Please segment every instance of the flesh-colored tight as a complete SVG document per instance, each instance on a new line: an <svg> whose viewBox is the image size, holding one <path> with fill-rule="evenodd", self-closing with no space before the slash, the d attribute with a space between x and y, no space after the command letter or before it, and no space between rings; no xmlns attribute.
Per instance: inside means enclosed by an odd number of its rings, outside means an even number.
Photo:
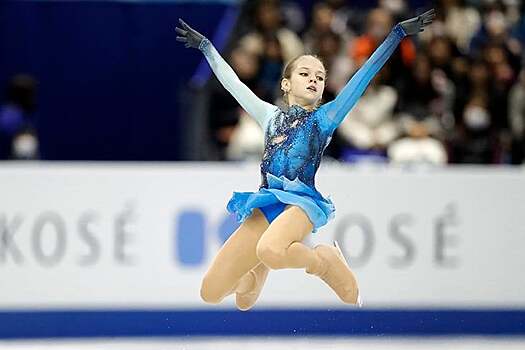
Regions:
<svg viewBox="0 0 525 350"><path fill-rule="evenodd" d="M204 301L211 303L219 303L227 296L234 293L243 293L253 288L256 282L253 275L250 271L257 268L259 272L263 269L304 268L309 272L315 272L320 266L322 262L313 249L300 242L312 231L313 226L305 212L299 207L290 205L270 224L259 209L254 209L252 213L230 237L225 243L213 261L203 280L201 288L201 296Z"/></svg>

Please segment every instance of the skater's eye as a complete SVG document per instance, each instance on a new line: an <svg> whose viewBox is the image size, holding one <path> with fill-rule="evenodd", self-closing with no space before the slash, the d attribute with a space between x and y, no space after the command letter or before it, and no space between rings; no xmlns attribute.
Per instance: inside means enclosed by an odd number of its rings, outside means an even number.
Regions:
<svg viewBox="0 0 525 350"><path fill-rule="evenodd" d="M319 76L316 78L320 81L324 81L324 77L320 76Z"/></svg>
<svg viewBox="0 0 525 350"><path fill-rule="evenodd" d="M304 76L308 76L308 73L304 72L300 72L302 73L299 73L299 75Z"/></svg>

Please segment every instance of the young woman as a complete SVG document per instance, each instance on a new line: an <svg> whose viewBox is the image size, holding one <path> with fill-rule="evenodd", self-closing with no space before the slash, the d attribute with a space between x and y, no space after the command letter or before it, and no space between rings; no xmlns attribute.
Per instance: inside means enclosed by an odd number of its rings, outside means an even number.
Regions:
<svg viewBox="0 0 525 350"><path fill-rule="evenodd" d="M313 55L299 56L288 63L284 70L281 86L288 108L284 110L261 100L243 84L213 46L211 42L180 19L181 28L176 28L178 41L184 42L186 47L197 48L202 51L218 79L240 104L259 124L265 132L265 150L260 168L262 177L258 192L235 192L227 205L229 211L236 214L241 224L225 243L213 261L202 282L201 296L205 302L219 303L228 295L235 293L238 308L245 311L253 306L262 288L269 269L304 268L306 272L318 276L329 285L344 303L359 304L359 295L357 283L338 246L318 245L313 249L301 243L305 237L327 223L333 216L335 209L331 201L323 197L315 187L315 176L324 150L330 141L332 134L363 93L373 77L384 64L404 37L422 32L425 26L431 23L435 15L433 9L416 17L397 24L385 40L346 85L333 101L320 105L325 85L326 71L321 61Z"/></svg>

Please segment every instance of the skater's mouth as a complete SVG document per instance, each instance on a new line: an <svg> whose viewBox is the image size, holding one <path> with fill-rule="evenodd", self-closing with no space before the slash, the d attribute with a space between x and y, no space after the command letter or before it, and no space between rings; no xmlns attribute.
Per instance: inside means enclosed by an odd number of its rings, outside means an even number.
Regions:
<svg viewBox="0 0 525 350"><path fill-rule="evenodd" d="M311 85L312 86L308 86L307 89L308 90L309 90L313 92L317 92L317 88L315 86Z"/></svg>

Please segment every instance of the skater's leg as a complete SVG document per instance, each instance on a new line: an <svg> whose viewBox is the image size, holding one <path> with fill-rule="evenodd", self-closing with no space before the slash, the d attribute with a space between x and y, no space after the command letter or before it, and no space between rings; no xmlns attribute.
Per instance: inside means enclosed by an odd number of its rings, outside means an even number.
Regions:
<svg viewBox="0 0 525 350"><path fill-rule="evenodd" d="M260 263L256 253L256 246L261 236L268 226L267 220L258 209L254 209L252 215L244 221L241 225L224 244L213 261L202 282L201 291L201 296L204 301L211 303L218 303L222 301L224 297L235 292L237 287L246 288L250 277L242 278L246 275Z"/></svg>
<svg viewBox="0 0 525 350"><path fill-rule="evenodd" d="M353 304L358 303L358 288L356 279L338 248L332 246L320 245L313 249L303 244L302 240L312 231L313 226L305 212L297 206L288 206L271 224L260 239L257 245L257 255L262 262L271 269L296 268L305 268L307 272L319 276L332 288L343 302Z"/></svg>

